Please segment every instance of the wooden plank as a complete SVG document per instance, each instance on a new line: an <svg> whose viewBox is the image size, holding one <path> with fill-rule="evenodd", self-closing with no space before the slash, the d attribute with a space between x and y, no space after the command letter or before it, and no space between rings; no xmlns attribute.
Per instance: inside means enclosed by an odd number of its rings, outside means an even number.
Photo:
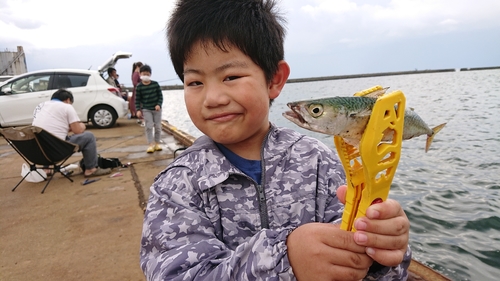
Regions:
<svg viewBox="0 0 500 281"><path fill-rule="evenodd" d="M448 278L434 270L417 261L413 259L412 260L409 269L410 277L409 275L408 281L450 281L452 280Z"/></svg>

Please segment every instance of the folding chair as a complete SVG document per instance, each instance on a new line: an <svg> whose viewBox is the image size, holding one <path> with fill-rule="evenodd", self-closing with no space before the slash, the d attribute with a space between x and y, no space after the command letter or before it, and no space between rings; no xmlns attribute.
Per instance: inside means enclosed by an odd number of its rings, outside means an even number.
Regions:
<svg viewBox="0 0 500 281"><path fill-rule="evenodd" d="M16 128L6 128L0 129L0 133L17 153L30 165L30 172L26 174L12 190L13 192L31 172L38 172L37 169L53 169L52 175L48 176L48 181L47 182L41 193L43 193L52 179L57 171L72 182L74 181L69 176L61 171L62 165L79 149L78 145L70 143L51 134L40 127L31 126ZM46 181L47 178L42 176Z"/></svg>

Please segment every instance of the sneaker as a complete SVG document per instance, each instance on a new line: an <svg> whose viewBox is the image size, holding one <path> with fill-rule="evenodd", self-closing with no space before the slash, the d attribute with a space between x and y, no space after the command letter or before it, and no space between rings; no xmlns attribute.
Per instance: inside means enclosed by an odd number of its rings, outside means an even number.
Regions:
<svg viewBox="0 0 500 281"><path fill-rule="evenodd" d="M149 146L147 150L145 151L148 153L153 153L155 150L154 146Z"/></svg>
<svg viewBox="0 0 500 281"><path fill-rule="evenodd" d="M154 150L157 151L161 151L162 149L162 147L158 144L157 143L154 147Z"/></svg>
<svg viewBox="0 0 500 281"><path fill-rule="evenodd" d="M143 127L145 127L145 122L141 122L140 126Z"/></svg>
<svg viewBox="0 0 500 281"><path fill-rule="evenodd" d="M104 169L99 167L91 174L89 175L84 174L85 179L86 178L91 177L104 175L109 174L111 173L111 169L109 168Z"/></svg>

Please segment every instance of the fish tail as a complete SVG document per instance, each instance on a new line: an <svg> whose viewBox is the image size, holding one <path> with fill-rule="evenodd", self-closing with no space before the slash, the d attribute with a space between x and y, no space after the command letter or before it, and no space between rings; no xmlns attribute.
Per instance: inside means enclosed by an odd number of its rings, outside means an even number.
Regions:
<svg viewBox="0 0 500 281"><path fill-rule="evenodd" d="M435 135L447 124L445 123L444 123L437 126L432 129L433 133L429 136L427 138L425 150L426 153L428 151L433 140Z"/></svg>

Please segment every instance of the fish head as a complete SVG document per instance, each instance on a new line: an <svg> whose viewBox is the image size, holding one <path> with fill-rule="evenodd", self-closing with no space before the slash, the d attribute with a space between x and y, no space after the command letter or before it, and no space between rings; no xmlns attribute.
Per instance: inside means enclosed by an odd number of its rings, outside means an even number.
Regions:
<svg viewBox="0 0 500 281"><path fill-rule="evenodd" d="M334 107L322 100L312 100L308 101L297 101L288 103L287 105L291 110L283 113L283 116L287 119L300 127L308 130L331 135L336 135L344 125L341 118L339 118L342 113L343 115L341 108Z"/></svg>
<svg viewBox="0 0 500 281"><path fill-rule="evenodd" d="M330 98L291 102L286 105L292 110L283 113L284 117L295 124L305 129L330 135L336 135L348 138L360 138L363 131L369 118L374 101L375 99L359 97L332 97Z"/></svg>
<svg viewBox="0 0 500 281"><path fill-rule="evenodd" d="M287 105L291 110L283 113L284 117L298 126L308 130L321 132L318 126L318 118L321 117L324 112L323 105L318 103L313 103L303 101L293 102L287 103Z"/></svg>

